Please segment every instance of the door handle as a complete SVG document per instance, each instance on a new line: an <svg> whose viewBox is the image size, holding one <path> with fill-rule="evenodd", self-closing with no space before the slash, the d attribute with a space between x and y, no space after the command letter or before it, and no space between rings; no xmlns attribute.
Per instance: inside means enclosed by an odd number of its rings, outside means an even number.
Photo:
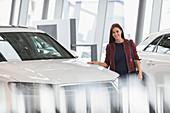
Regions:
<svg viewBox="0 0 170 113"><path fill-rule="evenodd" d="M150 59L147 63L148 66L154 66L156 64L151 60Z"/></svg>

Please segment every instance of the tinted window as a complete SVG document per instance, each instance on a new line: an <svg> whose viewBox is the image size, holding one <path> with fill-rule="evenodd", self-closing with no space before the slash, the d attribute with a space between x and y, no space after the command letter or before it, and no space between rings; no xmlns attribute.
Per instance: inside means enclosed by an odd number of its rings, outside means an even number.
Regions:
<svg viewBox="0 0 170 113"><path fill-rule="evenodd" d="M47 59L58 59L69 58L73 58L73 56L68 52L58 43L46 34L44 33L29 33L27 32L23 33L18 33L14 32L16 33L2 33L0 34L3 39L3 41L8 41L15 50L22 60L30 60Z"/></svg>
<svg viewBox="0 0 170 113"><path fill-rule="evenodd" d="M163 38L158 45L156 51L157 49L157 53L170 54L170 34L166 35L165 34L165 38L164 36Z"/></svg>
<svg viewBox="0 0 170 113"><path fill-rule="evenodd" d="M157 44L162 37L163 36L160 36L157 38L148 45L144 50L145 51L151 52L154 51L155 48Z"/></svg>

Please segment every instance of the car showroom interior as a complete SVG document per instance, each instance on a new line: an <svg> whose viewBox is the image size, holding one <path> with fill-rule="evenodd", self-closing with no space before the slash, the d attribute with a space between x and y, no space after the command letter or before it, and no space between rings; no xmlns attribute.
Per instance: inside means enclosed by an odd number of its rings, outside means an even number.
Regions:
<svg viewBox="0 0 170 113"><path fill-rule="evenodd" d="M170 22L170 0L0 0L0 91L0 113L170 113Z"/></svg>

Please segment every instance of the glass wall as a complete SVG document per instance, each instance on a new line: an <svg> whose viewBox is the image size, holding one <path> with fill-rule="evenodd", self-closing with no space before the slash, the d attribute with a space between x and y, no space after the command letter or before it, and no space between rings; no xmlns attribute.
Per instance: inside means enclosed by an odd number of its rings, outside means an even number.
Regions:
<svg viewBox="0 0 170 113"><path fill-rule="evenodd" d="M44 0L30 0L28 12L27 21L27 26L32 26L32 22L36 20L41 20L42 19L42 15L43 7Z"/></svg>
<svg viewBox="0 0 170 113"><path fill-rule="evenodd" d="M105 30L103 40L102 54L101 61L104 61L105 55L105 49L107 45L109 42L109 34L111 25L115 23L119 23L122 27L124 29L125 22L124 13L124 1L122 0L109 0L108 3L107 7L107 11L105 25Z"/></svg>
<svg viewBox="0 0 170 113"><path fill-rule="evenodd" d="M124 34L126 39L131 39L135 42L136 29L137 23L139 3L139 0L109 0L108 3L107 13L106 18L105 30L103 43L102 54L101 61L104 61L105 57L105 50L107 43L108 45L109 39L109 32L110 28L113 23L119 23L122 27L124 30ZM149 34L150 27L150 23L152 10L152 0L148 0L150 1L146 1L145 17L144 22L143 35L142 40L146 38Z"/></svg>
<svg viewBox="0 0 170 113"><path fill-rule="evenodd" d="M0 0L0 24L3 25L9 25L10 15L11 10L11 6L12 0Z"/></svg>
<svg viewBox="0 0 170 113"><path fill-rule="evenodd" d="M110 28L112 24L117 23L121 25L124 30L125 38L127 39L131 39L135 40L135 36L136 28L137 18L138 8L139 0L109 0L108 3L106 19L105 30L103 40L102 54L101 61L104 61L105 57L105 50L106 46L109 42L109 34Z"/></svg>
<svg viewBox="0 0 170 113"><path fill-rule="evenodd" d="M103 7L99 7L99 4L100 0L64 0L64 4L62 12L62 19L68 19L75 18L76 20L76 32L77 30L76 39L76 43L79 44L83 44L96 43L94 42L96 28L96 24L98 20L97 17L99 14L98 10L102 8ZM106 19L105 19L103 39L102 54L101 61L104 61L105 55L105 48L108 43L109 39L109 32L110 28L113 23L118 23L123 27L126 39L133 39L135 42L136 28L138 12L139 0L108 0L107 5ZM43 7L44 0L30 0L28 15L27 22L27 26L31 26L33 21L41 20L42 19ZM154 0L148 0L146 5L144 25L143 34L143 39L149 35L150 23L151 14L152 10L152 1ZM50 0L49 2L47 20L54 20L55 0ZM90 57L90 52L91 52L90 48L85 47L83 50L82 47L77 47L77 50L78 54L82 54L82 51L85 50L85 54L89 54L88 56ZM168 2L168 0L164 1ZM89 58L86 59L90 60Z"/></svg>
<svg viewBox="0 0 170 113"><path fill-rule="evenodd" d="M169 18L170 20L170 6L169 8L170 4L170 0L163 0L162 9L160 21L160 30L167 29L169 29L170 27L170 23Z"/></svg>
<svg viewBox="0 0 170 113"><path fill-rule="evenodd" d="M77 31L77 44L95 43L94 42L95 30L97 29L96 27L96 23L97 19L96 18L98 14L98 8L103 8L98 6L99 4L99 0L66 0L66 1L64 5L64 10L62 18L76 18L76 22L77 26L76 25ZM138 9L139 0L108 0L107 9L106 19L104 29L103 43L102 52L102 56L101 60L103 60L105 56L105 48L108 43L109 37L109 32L110 28L113 23L119 23L123 28L127 39L128 38L135 39L136 25Z"/></svg>
<svg viewBox="0 0 170 113"><path fill-rule="evenodd" d="M133 39L135 41L136 28L138 12L139 0L124 0L124 13L125 11L124 18L125 18L124 21L125 19L124 31L126 39Z"/></svg>
<svg viewBox="0 0 170 113"><path fill-rule="evenodd" d="M77 31L76 42L78 44L85 44L94 43L94 39L96 26L96 19L98 12L98 6L99 0L66 0L64 4L64 6L62 18L64 19L71 18L75 18L76 20L76 33ZM89 47L82 47L77 46L76 48L80 58L84 61L87 62L87 61L91 61L90 57L91 55L91 48Z"/></svg>
<svg viewBox="0 0 170 113"><path fill-rule="evenodd" d="M94 35L96 19L97 14L98 10L98 4L99 0L67 0L64 5L63 19L68 18L76 18L77 27L76 25L78 35L77 38L77 42L78 44L85 43L93 43L94 39Z"/></svg>
<svg viewBox="0 0 170 113"><path fill-rule="evenodd" d="M146 3L145 15L144 24L143 35L142 40L146 39L149 35L150 33L150 26L151 22L152 8L153 0L147 0Z"/></svg>
<svg viewBox="0 0 170 113"><path fill-rule="evenodd" d="M124 3L125 2L121 1L110 0L108 3L108 5L106 17L105 31L104 34L104 42L103 40L104 45L107 44L108 44L109 40L109 34L110 28L113 23L119 23L124 29Z"/></svg>
<svg viewBox="0 0 170 113"><path fill-rule="evenodd" d="M49 0L49 5L48 14L48 18L47 16L48 20L53 20L54 18L54 13L56 0Z"/></svg>
<svg viewBox="0 0 170 113"><path fill-rule="evenodd" d="M76 20L76 26L77 32L76 36L77 44L84 44L95 43L96 29L96 23L100 23L98 18L97 20L97 18L99 14L99 9L103 9L102 5L100 8L99 3L103 0L64 0L64 4L62 12L62 19L75 18ZM110 28L113 23L118 23L123 27L126 39L133 39L135 42L136 27L138 12L138 10L139 0L106 0L107 6L105 21L103 28L104 28L103 39L102 54L101 61L103 61L105 56L105 48L108 43L109 37L109 32ZM43 8L44 4L44 0L30 0L27 19L27 23L26 26L32 26L32 21L42 20ZM144 25L143 34L143 39L149 35L150 21L152 9L152 1L154 0L149 0L146 5ZM163 5L161 23L160 29L167 28L168 28L169 24L168 19L168 3L170 3L170 0L164 0ZM7 23L8 25L10 13L11 0L1 0L0 3L1 10L5 5L5 7L9 6L8 9L9 13L5 13L2 18L0 18L1 23ZM54 18L55 6L56 0L49 0L49 2L47 20L53 20ZM77 51L87 50L85 54L89 54L91 51L87 47L84 49L77 47ZM15 23L17 23L17 16L18 18L17 12L14 17ZM18 9L19 5L14 8ZM18 0L16 2L19 4ZM103 16L105 16L104 13Z"/></svg>

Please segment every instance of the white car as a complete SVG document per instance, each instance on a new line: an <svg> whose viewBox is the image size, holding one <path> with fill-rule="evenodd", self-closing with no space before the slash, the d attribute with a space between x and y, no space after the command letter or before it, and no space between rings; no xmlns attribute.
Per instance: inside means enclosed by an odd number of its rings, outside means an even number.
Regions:
<svg viewBox="0 0 170 113"><path fill-rule="evenodd" d="M170 76L170 30L164 30L150 35L142 42L137 46L138 53L141 60L142 71L150 77L155 80L156 84L160 85L165 84L169 84Z"/></svg>
<svg viewBox="0 0 170 113"><path fill-rule="evenodd" d="M77 59L70 53L61 45L47 34L42 31L36 29L20 27L15 27L7 26L5 27L1 26L0 29L0 107L0 112L3 113L85 113L93 111L93 113L111 113L116 112L119 108L118 104L119 98L118 100L117 78L119 75L100 66L84 63Z"/></svg>
<svg viewBox="0 0 170 113"><path fill-rule="evenodd" d="M137 50L140 58L141 58L141 64L142 70L147 77L149 78L150 82L148 83L153 84L155 85L149 88L151 89L150 95L151 93L150 100L153 100L156 101L152 103L156 103L154 108L155 108L157 112L169 113L170 111L170 100L169 96L170 92L170 51L170 29L168 30L169 29L155 33L151 34L142 42L137 46Z"/></svg>

